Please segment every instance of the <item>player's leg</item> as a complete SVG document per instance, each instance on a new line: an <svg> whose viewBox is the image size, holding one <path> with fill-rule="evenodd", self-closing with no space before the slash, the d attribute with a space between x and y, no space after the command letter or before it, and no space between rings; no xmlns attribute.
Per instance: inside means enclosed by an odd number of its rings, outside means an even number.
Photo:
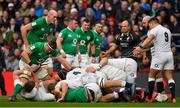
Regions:
<svg viewBox="0 0 180 108"><path fill-rule="evenodd" d="M171 93L172 97L171 98L173 103L176 103L175 96L175 82L173 78L173 71L171 70L165 70L165 75L168 81L169 86Z"/></svg>
<svg viewBox="0 0 180 108"><path fill-rule="evenodd" d="M81 58L80 67L84 67L88 65L89 63L89 58L88 54L81 54Z"/></svg>
<svg viewBox="0 0 180 108"><path fill-rule="evenodd" d="M126 62L125 68L126 76L126 81L130 83L135 83L135 79L137 76L137 62L135 60L131 59L128 58Z"/></svg>
<svg viewBox="0 0 180 108"><path fill-rule="evenodd" d="M16 101L16 95L23 89L24 85L24 84L28 82L28 80L24 78L19 78L21 79L17 78L15 80L14 78L14 89L12 94L9 100L12 101ZM16 71L13 73L13 77L15 78L14 75L15 76L17 72ZM21 71L23 70L18 70Z"/></svg>
<svg viewBox="0 0 180 108"><path fill-rule="evenodd" d="M166 58L164 59L161 54L154 54L152 57L151 63L150 70L148 78L148 100L146 101L151 100L151 101L148 102L151 102L152 100L152 94L153 94L155 82L156 76L163 68L165 61Z"/></svg>
<svg viewBox="0 0 180 108"><path fill-rule="evenodd" d="M44 65L42 67L47 70L48 73L51 77L53 74L53 63L52 58L49 57L42 65Z"/></svg>
<svg viewBox="0 0 180 108"><path fill-rule="evenodd" d="M168 60L164 67L165 73L165 75L168 81L169 86L172 96L172 102L175 103L176 103L175 94L175 82L173 78L174 63L173 55L171 52L167 54L166 58L168 58Z"/></svg>
<svg viewBox="0 0 180 108"><path fill-rule="evenodd" d="M148 99L151 100L154 89L155 81L156 76L159 71L154 69L150 69L149 75L148 78Z"/></svg>
<svg viewBox="0 0 180 108"><path fill-rule="evenodd" d="M165 92L164 87L163 79L162 72L159 72L156 77L156 78L157 92L160 93L164 93Z"/></svg>
<svg viewBox="0 0 180 108"><path fill-rule="evenodd" d="M118 80L104 80L103 78L99 78L97 81L97 83L101 88L105 88L118 87L124 87L128 89L130 89L132 95L135 95L135 91L136 87L135 84L129 83L125 81L120 80L122 81Z"/></svg>

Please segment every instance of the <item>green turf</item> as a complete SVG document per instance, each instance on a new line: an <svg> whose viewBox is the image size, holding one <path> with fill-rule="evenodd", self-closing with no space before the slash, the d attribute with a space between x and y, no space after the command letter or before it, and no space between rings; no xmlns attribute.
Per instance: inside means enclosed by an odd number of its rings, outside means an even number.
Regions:
<svg viewBox="0 0 180 108"><path fill-rule="evenodd" d="M62 103L52 102L32 102L24 100L20 98L17 102L10 102L8 101L8 97L6 97L0 96L0 107L180 107L180 97L178 98L177 99L177 103L175 104L173 104L169 101L162 103L156 103L158 102L151 103L149 104L144 102L142 103L125 103L119 102L107 103L72 103L74 102L70 103L64 103L60 102Z"/></svg>

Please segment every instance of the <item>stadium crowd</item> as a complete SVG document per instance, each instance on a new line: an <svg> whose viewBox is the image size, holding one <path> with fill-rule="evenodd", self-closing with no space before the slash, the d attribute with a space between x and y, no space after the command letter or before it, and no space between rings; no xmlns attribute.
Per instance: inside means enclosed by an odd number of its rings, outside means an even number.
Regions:
<svg viewBox="0 0 180 108"><path fill-rule="evenodd" d="M106 56L110 58L133 58L133 51L135 47L147 37L148 26L145 24L149 21L143 21L144 16L156 17L161 25L169 29L172 34L180 34L180 9L178 6L180 2L173 0L0 0L0 31L1 61L6 61L1 63L0 64L1 75L3 71L15 71L15 76L18 76L18 70L26 67L23 63L19 66L19 61L27 64L35 68L38 67L26 59L26 55L31 54L35 51L36 47L43 46L42 43L29 42L27 45L26 41L23 36L27 30L28 33L34 25L33 22L40 18L50 17L54 16L55 20L55 27L53 30L51 35L57 39L56 41L58 52L54 51L52 59L54 71L60 71L59 75L61 79L65 78L65 71L70 70L76 66L85 67L87 68L79 71L86 71L94 72L93 67L87 67L85 66L90 64L88 62L97 63L101 52ZM111 87L121 87L130 88L131 95L133 95L134 81L124 80L116 85L111 84L110 80L117 79L109 77L110 81L97 79L97 84L102 88L106 88L107 85ZM65 39L66 36L71 37L76 33L78 38L82 38L84 31L87 32L87 42L75 40L72 41L75 42L80 43L79 49L74 47L75 52L69 52L69 44L64 45L70 41ZM180 55L179 57L180 50L176 45L180 45L179 37L177 35L172 42L171 48L174 55L175 71L180 70ZM143 59L135 59L137 62L139 67L150 67L150 58L145 57L149 54L145 54L146 56L143 55ZM65 65L61 66L61 64L67 64L59 57L59 53L65 58L73 58L66 61L73 66ZM61 87L66 89L67 84L72 83L67 81L55 86L56 88ZM112 97L103 97L101 101L113 101ZM108 94L116 97L122 96L120 92L113 92L113 94ZM51 49L46 49L51 51L54 47L53 42L47 44ZM54 93L53 88L54 85L50 85L49 89L57 96L57 91ZM2 95L6 95L5 91L2 84L1 92L2 90ZM23 83L27 83L26 78L28 78L32 75L30 75L24 79L21 79ZM43 81L48 83L43 83L46 87L49 83L47 80ZM76 32L69 33L68 28ZM13 93L14 98L18 92L18 90ZM29 47L30 44L30 52L25 49ZM127 97L124 95L124 100L128 101ZM28 28L27 24L31 24L31 28ZM48 72L50 72L51 67L48 66ZM38 33L37 31L32 31L32 33ZM70 76L69 80L74 77L75 76ZM35 48L32 48L31 44L33 44ZM66 68L68 70L62 70L62 68ZM92 85L87 85L90 89ZM58 101L63 101L61 97ZM91 88L88 92L92 93ZM55 13L51 11L49 10L55 10ZM83 91L80 87L78 90ZM51 72L47 74L51 76ZM98 97L90 97L94 99ZM99 66L95 66L96 70L98 67ZM106 71L100 70L103 71L106 75ZM47 26L45 27L49 28L51 27ZM99 35L101 38L97 38ZM57 60L54 60L56 56ZM19 74L22 74L20 70ZM3 78L1 78L1 79L3 83ZM33 41L33 34L32 39Z"/></svg>

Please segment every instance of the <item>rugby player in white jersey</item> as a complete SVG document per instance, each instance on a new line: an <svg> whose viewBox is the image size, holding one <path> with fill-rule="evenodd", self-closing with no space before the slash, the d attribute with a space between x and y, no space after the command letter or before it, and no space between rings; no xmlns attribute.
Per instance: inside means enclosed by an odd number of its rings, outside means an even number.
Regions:
<svg viewBox="0 0 180 108"><path fill-rule="evenodd" d="M152 102L152 95L154 88L155 80L157 73L163 70L164 70L166 78L167 78L169 86L172 96L171 101L172 99L172 103L176 103L175 92L175 82L173 78L174 63L173 59L173 55L171 49L171 35L172 37L170 30L164 27L158 23L158 19L156 18L151 18L148 23L149 27L148 36L143 43L136 47L134 51L134 55L136 56L142 53L144 48L146 48L148 44L152 42L153 43L153 47L151 49L151 53L152 57L150 69L148 81L148 89L149 91L148 98L147 102Z"/></svg>
<svg viewBox="0 0 180 108"><path fill-rule="evenodd" d="M120 87L124 87L132 90L131 91L132 95L134 95L135 91L135 85L127 82L126 81L116 80L106 80L106 76L101 72L96 72L95 68L87 67L87 69L83 69L77 68L69 72L68 73L66 78L67 79L59 82L58 82L56 87L60 88L62 83L66 83L67 84L69 88L73 88L83 87L91 83L95 83L96 84L101 88L105 88ZM107 101L111 100L116 99L123 95L121 92L122 88L121 90L120 88L118 92L114 92L111 94L110 94L101 100L102 101ZM97 86L90 86L93 91L98 94L101 92L100 89L97 88ZM100 99L96 99L97 102ZM89 71L87 73L86 70Z"/></svg>
<svg viewBox="0 0 180 108"><path fill-rule="evenodd" d="M118 58L114 59L116 58L108 59L107 57L103 52L101 55L101 60L99 66L99 68L101 68L106 65L107 65L106 68L110 66L112 66L116 68L116 70L118 69L121 71L117 71L122 74L120 75L122 79L120 79L126 81L130 83L135 83L135 79L137 75L137 62L131 58ZM111 73L112 75L111 71L109 71L110 75ZM115 74L113 74L113 75L117 75ZM103 54L105 55L102 55Z"/></svg>

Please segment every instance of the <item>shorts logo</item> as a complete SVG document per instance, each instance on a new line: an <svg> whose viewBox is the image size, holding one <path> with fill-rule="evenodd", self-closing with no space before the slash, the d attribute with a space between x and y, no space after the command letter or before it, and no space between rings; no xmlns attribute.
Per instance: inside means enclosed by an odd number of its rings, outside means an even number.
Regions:
<svg viewBox="0 0 180 108"><path fill-rule="evenodd" d="M133 77L135 76L134 73L130 73L130 76Z"/></svg>
<svg viewBox="0 0 180 108"><path fill-rule="evenodd" d="M158 64L155 64L155 67L158 68L159 68Z"/></svg>

